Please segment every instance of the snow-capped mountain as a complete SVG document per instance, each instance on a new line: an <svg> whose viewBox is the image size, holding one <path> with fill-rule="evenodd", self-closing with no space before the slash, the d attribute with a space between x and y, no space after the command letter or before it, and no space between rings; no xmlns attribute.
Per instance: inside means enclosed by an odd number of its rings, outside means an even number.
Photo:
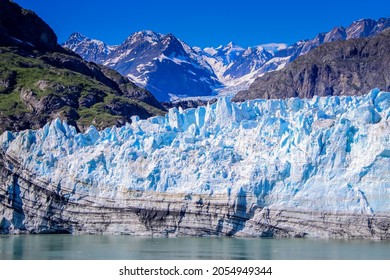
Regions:
<svg viewBox="0 0 390 280"><path fill-rule="evenodd" d="M378 35L371 37L330 42L317 47L289 64L282 70L269 73L257 78L250 86L247 90L240 91L234 97L234 101L242 101L250 99L263 98L287 98L291 97L312 98L316 95L318 96L337 95L359 95L363 92L367 92L371 88L376 87L386 91L390 91L390 84L387 77L390 77L390 33L390 28L383 31Z"/></svg>
<svg viewBox="0 0 390 280"><path fill-rule="evenodd" d="M234 92L238 90L246 89L256 78L268 72L282 69L288 64L297 58L322 44L330 42L355 38L362 38L376 35L388 27L390 27L390 18L382 18L377 21L369 19L362 19L354 22L346 28L342 27L337 27L328 32L319 33L316 37L310 40L302 40L297 42L290 46L282 43L273 43L256 46L245 49L231 42L227 45L216 48L209 47L203 49L195 48L212 67L217 76L223 84L227 87L226 91L232 90Z"/></svg>
<svg viewBox="0 0 390 280"><path fill-rule="evenodd" d="M65 47L70 49L79 54L81 54L84 59L88 61L92 61L101 64L103 64L108 55L114 50L115 50L115 46L110 46L101 41L89 38L77 32L71 35L67 41Z"/></svg>
<svg viewBox="0 0 390 280"><path fill-rule="evenodd" d="M298 57L307 53L311 50L323 44L335 41L346 40L354 38L360 38L369 37L377 35L390 26L390 18L382 18L377 21L369 19L362 19L354 22L346 28L342 27L337 27L328 32L319 33L316 37L310 40L301 40L288 47L281 47L273 52L273 56L267 61L259 67L254 68L250 73L243 76L237 81L233 84L240 84L242 89L248 87L258 77L263 75L268 72L283 69L288 64L295 60Z"/></svg>
<svg viewBox="0 0 390 280"><path fill-rule="evenodd" d="M164 35L150 31L142 31L133 34L126 39L123 43L115 47L109 47L99 41L86 38L78 34L73 34L70 39L63 45L80 54L87 59L106 65L116 70L129 78L139 85L143 86L150 91L160 101L164 101L173 100L182 97L207 95L211 95L215 93L215 89L221 87L221 84L215 75L213 69L188 45L171 34Z"/></svg>
<svg viewBox="0 0 390 280"><path fill-rule="evenodd" d="M6 132L0 136L0 171L4 184L0 184L0 195L8 198L0 201L8 206L14 198L14 205L23 205L24 219L15 219L15 211L8 211L9 207L4 207L4 217L16 226L32 231L39 231L48 227L66 229L71 232L111 232L137 234L151 233L214 234L260 236L267 231L279 235L340 236L347 237L388 238L390 183L390 141L389 137L390 93L375 89L363 96L331 96L311 99L255 100L234 104L224 97L212 105L185 110L171 109L167 115L141 120L134 117L132 123L122 127L114 127L99 131L92 127L82 134L58 119L38 130L29 130L17 133Z"/></svg>
<svg viewBox="0 0 390 280"><path fill-rule="evenodd" d="M360 38L377 35L386 28L390 26L390 18L382 18L377 21L369 19L362 19L354 22L346 28L342 27L337 27L328 32L319 33L316 37L310 40L302 40L290 45L273 43L250 47L245 49L231 42L226 46L202 48L196 47L191 47L171 34L164 35L149 31L143 31L135 33L119 46L109 46L100 41L87 38L79 33L73 34L64 46L78 53L85 59L106 65L118 71L153 93L159 101L166 101L182 97L204 96L216 93L216 89L234 92L245 89L258 77L268 72L282 69L297 58L324 43L355 38Z"/></svg>
<svg viewBox="0 0 390 280"><path fill-rule="evenodd" d="M314 39L308 40L303 44L297 48L292 57L302 55L315 48L322 44L330 42L350 39L359 38L369 37L377 35L385 29L390 26L390 18L382 18L377 21L370 19L362 19L354 22L346 28L342 27L334 27L331 31L318 34Z"/></svg>
<svg viewBox="0 0 390 280"><path fill-rule="evenodd" d="M217 76L225 86L233 86L240 83L240 78L251 73L265 64L268 60L272 58L273 54L271 49L267 49L262 46L250 47L245 49L231 42L224 47L221 46L217 48L206 48L202 50L198 47L198 51L202 56L212 67ZM278 47L284 47L281 43Z"/></svg>

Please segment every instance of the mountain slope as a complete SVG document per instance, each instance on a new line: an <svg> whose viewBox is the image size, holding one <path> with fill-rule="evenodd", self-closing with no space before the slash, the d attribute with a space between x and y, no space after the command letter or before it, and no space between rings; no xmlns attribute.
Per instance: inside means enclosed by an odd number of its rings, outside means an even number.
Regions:
<svg viewBox="0 0 390 280"><path fill-rule="evenodd" d="M390 87L390 27L378 35L370 38L352 39L324 44L300 57L287 66L282 70L276 72L268 73L261 77L257 78L248 90L239 92L234 98L235 101L243 101L248 99L263 98L286 98L291 97L310 98L316 95L320 96L335 95L359 95L374 87L389 91Z"/></svg>
<svg viewBox="0 0 390 280"><path fill-rule="evenodd" d="M215 90L234 93L241 89L247 89L256 78L271 71L280 70L300 56L325 43L353 38L361 38L373 36L378 34L390 25L390 18L382 18L378 20L364 19L356 21L347 27L337 27L328 32L319 33L314 39L299 41L290 46L283 44L268 44L251 47L245 49L232 43L216 48L207 48L191 47L171 34L164 35L149 31L143 31L135 33L119 46L109 46L103 42L88 38L78 33L74 33L64 44L64 46L78 53L85 59L106 65L118 71L149 90L161 101L173 100L177 97L186 97L212 95Z"/></svg>
<svg viewBox="0 0 390 280"><path fill-rule="evenodd" d="M41 127L48 121L58 117L65 119L82 131L91 124L101 128L113 125L119 125L131 120L131 116L136 115L144 118L163 113L163 108L149 92L136 86L113 70L109 68L86 62L73 52L67 51L57 44L56 37L53 31L35 14L20 8L17 4L7 1L0 1L1 18L0 65L0 131L9 130L19 131L24 129ZM18 19L17 27L14 25Z"/></svg>
<svg viewBox="0 0 390 280"><path fill-rule="evenodd" d="M73 51L78 54L82 54L83 59L87 61L92 61L99 64L103 64L107 57L115 47L110 46L101 41L91 39L79 33L73 33L67 41L65 47Z"/></svg>
<svg viewBox="0 0 390 280"><path fill-rule="evenodd" d="M110 47L105 45L99 41L90 39L77 33L73 34L63 46L77 52L86 59L101 63L119 72L150 91L160 101L165 101L177 99L179 97L211 95L215 93L215 89L221 86L211 67L190 47L185 43L179 40L171 34L165 35L160 34L150 31L143 31L132 34L121 45L114 47Z"/></svg>
<svg viewBox="0 0 390 280"><path fill-rule="evenodd" d="M314 39L299 41L288 47L284 47L282 46L272 52L273 56L269 60L255 68L247 74L234 81L234 85L240 85L241 88L248 88L251 83L258 77L263 75L269 72L283 69L287 65L296 59L323 44L336 41L341 41L353 38L360 38L371 37L377 35L385 29L390 27L390 18L381 18L377 21L370 19L362 19L354 22L346 28L342 27L337 27L328 32L319 33Z"/></svg>
<svg viewBox="0 0 390 280"><path fill-rule="evenodd" d="M244 49L236 45L231 42L224 47L212 48L206 48L203 50L197 48L198 52L212 67L217 76L224 85L228 87L236 86L243 82L242 77L250 74L261 67L274 56L273 52L269 49L267 50L264 46L251 47ZM283 48L286 46L280 43L277 48Z"/></svg>
<svg viewBox="0 0 390 280"><path fill-rule="evenodd" d="M22 8L16 4L8 0L0 0L0 45L28 45L42 51L54 51L60 49L57 43L57 37L51 28L33 12Z"/></svg>

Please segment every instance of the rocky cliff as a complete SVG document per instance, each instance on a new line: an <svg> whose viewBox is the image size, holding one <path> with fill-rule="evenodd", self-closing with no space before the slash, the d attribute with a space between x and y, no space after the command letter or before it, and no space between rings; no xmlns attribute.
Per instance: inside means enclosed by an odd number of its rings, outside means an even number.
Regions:
<svg viewBox="0 0 390 280"><path fill-rule="evenodd" d="M9 45L24 45L33 47L42 51L53 51L61 49L57 43L57 36L49 26L33 12L22 8L15 3L8 0L0 0L0 46Z"/></svg>
<svg viewBox="0 0 390 280"><path fill-rule="evenodd" d="M268 73L263 76L256 79L251 85L248 90L241 91L234 98L235 101L240 101L258 98L286 98L290 97L311 98L316 95L321 96L344 95L358 95L368 91L370 88L377 87L383 90L390 91L390 27L378 35L371 38L350 39L346 41L339 41L324 44L298 58L283 69L279 71Z"/></svg>

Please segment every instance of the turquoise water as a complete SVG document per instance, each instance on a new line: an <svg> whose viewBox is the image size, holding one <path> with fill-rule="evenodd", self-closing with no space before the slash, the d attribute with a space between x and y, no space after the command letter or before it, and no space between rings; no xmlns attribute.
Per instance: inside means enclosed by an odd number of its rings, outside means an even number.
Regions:
<svg viewBox="0 0 390 280"><path fill-rule="evenodd" d="M99 259L223 259L280 259L284 260L293 259L297 260L324 259L346 259L350 260L365 259L390 259L390 241L343 240L303 239L264 239L218 238L151 238L124 236L78 235L29 235L27 236L0 236L0 259L4 260L21 259L42 259L46 260L57 259L71 260L76 259L92 260Z"/></svg>

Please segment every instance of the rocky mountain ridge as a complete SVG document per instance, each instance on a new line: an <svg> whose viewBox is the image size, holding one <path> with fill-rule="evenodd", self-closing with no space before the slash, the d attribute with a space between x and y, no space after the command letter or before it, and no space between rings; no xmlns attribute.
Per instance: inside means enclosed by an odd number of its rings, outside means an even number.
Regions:
<svg viewBox="0 0 390 280"><path fill-rule="evenodd" d="M162 101L174 100L186 96L211 95L215 94L215 89L221 86L211 67L188 45L171 34L164 35L150 31L141 31L133 34L126 39L121 45L114 47L107 46L102 42L96 40L92 40L78 33L73 34L68 41L64 43L64 46L78 53L85 58L105 65L117 71L126 76L139 85L144 87L153 93L157 100Z"/></svg>
<svg viewBox="0 0 390 280"><path fill-rule="evenodd" d="M376 36L367 38L349 39L345 41L336 41L324 44L301 56L281 70L272 73L268 73L263 76L256 79L247 90L239 92L234 98L235 101L241 101L259 98L273 99L294 97L307 98L311 98L315 95L319 96L338 95L360 95L374 86L386 91L390 91L390 28L386 28L383 32Z"/></svg>
<svg viewBox="0 0 390 280"><path fill-rule="evenodd" d="M149 90L161 101L173 101L178 98L211 95L221 91L232 94L236 93L238 90L247 89L256 78L269 72L282 69L297 58L325 43L356 38L370 37L378 34L390 25L390 18L382 18L378 20L362 19L354 22L347 27L337 27L328 32L319 33L314 39L299 41L290 46L283 44L268 44L251 47L245 49L231 42L227 45L216 48L207 48L191 47L171 34L164 35L149 31L142 31L134 33L118 46L109 46L101 41L90 39L78 33L73 34L63 45L79 54L85 59L106 65L118 71L140 85L145 87ZM165 46L168 42L172 47Z"/></svg>

